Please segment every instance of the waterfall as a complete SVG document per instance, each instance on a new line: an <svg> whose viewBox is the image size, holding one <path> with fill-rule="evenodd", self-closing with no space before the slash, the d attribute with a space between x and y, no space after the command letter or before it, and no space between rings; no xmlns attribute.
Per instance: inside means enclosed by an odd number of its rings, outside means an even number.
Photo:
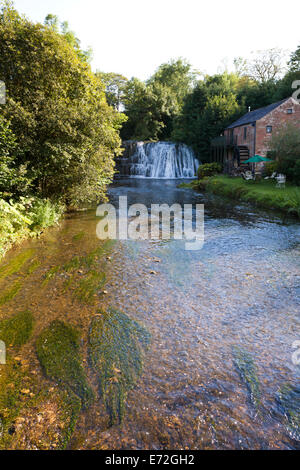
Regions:
<svg viewBox="0 0 300 470"><path fill-rule="evenodd" d="M117 168L121 176L125 176L145 178L164 178L168 179L181 178L192 178L195 176L199 163L194 154L193 150L184 144L180 144L168 142L147 143L143 142L128 141L123 143L124 147L124 155L118 159Z"/></svg>

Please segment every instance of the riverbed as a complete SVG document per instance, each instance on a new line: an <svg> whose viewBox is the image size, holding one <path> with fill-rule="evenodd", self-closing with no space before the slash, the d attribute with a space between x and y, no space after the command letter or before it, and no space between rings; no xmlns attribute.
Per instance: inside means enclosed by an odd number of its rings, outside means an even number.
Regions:
<svg viewBox="0 0 300 470"><path fill-rule="evenodd" d="M231 202L210 194L203 195L177 186L180 181L172 180L123 179L115 182L109 189L110 202L118 206L119 195L128 196L128 204L141 203L149 207L154 203L205 204L205 243L200 251L186 251L182 240L117 241L99 262L106 278L105 286L95 293L93 304L74 300L72 288L61 288L68 278L63 272L44 283L45 277L51 269L94 250L100 243L96 236L97 219L95 210L69 215L59 227L50 230L37 240L28 241L8 255L5 262L23 250L33 249L40 265L33 275L26 278L20 292L9 302L1 305L1 315L6 316L24 308L33 309L36 322L33 339L21 352L41 374L35 355L34 341L42 330L54 319L67 320L82 331L82 355L86 357L86 337L90 320L99 309L117 308L144 326L152 337L145 355L143 371L135 387L128 393L123 424L108 427L103 416L103 405L99 393L92 408L81 413L69 447L83 449L300 449L299 413L300 367L292 359L294 342L300 339L300 225L292 219L284 219L279 214L257 210L248 205ZM95 378L85 358L85 366L91 384L96 387ZM13 280L8 278L3 289Z"/></svg>

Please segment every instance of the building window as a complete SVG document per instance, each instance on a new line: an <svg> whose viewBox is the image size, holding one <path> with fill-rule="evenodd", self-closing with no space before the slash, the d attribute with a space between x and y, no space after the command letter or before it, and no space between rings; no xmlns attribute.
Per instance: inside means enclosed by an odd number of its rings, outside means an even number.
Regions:
<svg viewBox="0 0 300 470"><path fill-rule="evenodd" d="M272 133L272 126L266 126L266 130L267 134L268 134Z"/></svg>
<svg viewBox="0 0 300 470"><path fill-rule="evenodd" d="M244 127L244 140L248 139L247 138L247 127Z"/></svg>
<svg viewBox="0 0 300 470"><path fill-rule="evenodd" d="M288 108L290 109L287 109L287 114L292 114L293 113L293 109L292 108Z"/></svg>

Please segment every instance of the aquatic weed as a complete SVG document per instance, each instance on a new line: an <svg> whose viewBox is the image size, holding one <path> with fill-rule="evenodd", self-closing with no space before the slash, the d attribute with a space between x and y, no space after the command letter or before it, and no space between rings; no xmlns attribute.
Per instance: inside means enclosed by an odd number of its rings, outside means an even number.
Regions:
<svg viewBox="0 0 300 470"><path fill-rule="evenodd" d="M122 422L124 414L125 401L129 390L133 388L141 373L143 368L143 351L148 345L150 341L150 336L146 329L123 313L113 308L106 312L102 312L92 321L89 332L89 355L90 361L98 376L100 390L110 419L110 425L112 425L117 421Z"/></svg>
<svg viewBox="0 0 300 470"><path fill-rule="evenodd" d="M56 319L41 333L36 342L36 349L38 358L47 376L52 379L57 381L70 388L74 393L80 397L85 408L89 406L93 399L93 392L87 382L85 373L81 363L79 339L79 332L69 325Z"/></svg>

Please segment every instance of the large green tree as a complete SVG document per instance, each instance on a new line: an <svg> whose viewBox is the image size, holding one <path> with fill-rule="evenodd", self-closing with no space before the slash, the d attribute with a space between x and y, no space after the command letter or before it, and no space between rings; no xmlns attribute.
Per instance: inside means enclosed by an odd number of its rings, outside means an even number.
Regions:
<svg viewBox="0 0 300 470"><path fill-rule="evenodd" d="M35 24L20 16L8 2L3 3L0 12L0 80L5 81L7 92L7 104L0 108L4 118L10 121L10 128L17 140L16 144L22 151L17 157L16 165L26 165L34 190L44 197L63 197L69 204L104 197L107 183L111 180L114 170L114 157L121 147L118 132L124 118L106 103L104 84L91 72L90 66L79 57L76 51L63 35L57 33L53 27L48 25Z"/></svg>

